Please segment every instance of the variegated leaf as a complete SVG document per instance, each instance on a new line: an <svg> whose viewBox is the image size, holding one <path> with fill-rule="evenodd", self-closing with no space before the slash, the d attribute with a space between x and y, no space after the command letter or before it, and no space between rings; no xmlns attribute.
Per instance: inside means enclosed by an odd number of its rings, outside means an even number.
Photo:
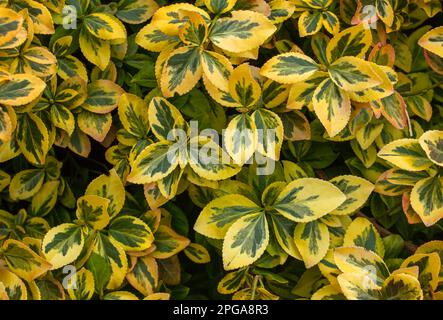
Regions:
<svg viewBox="0 0 443 320"><path fill-rule="evenodd" d="M443 27L438 27L431 30L426 33L419 39L418 44L425 49L441 57L443 57Z"/></svg>
<svg viewBox="0 0 443 320"><path fill-rule="evenodd" d="M425 170L431 166L432 162L428 158L425 152L421 147L418 140L405 138L396 140L386 145L379 151L378 156L383 159L388 161L401 169L411 171L418 171Z"/></svg>
<svg viewBox="0 0 443 320"><path fill-rule="evenodd" d="M306 223L317 219L329 213L338 207L346 200L346 196L336 187L331 183L319 179L309 178L301 178L289 183L282 191L277 198L273 208L288 219L298 222Z"/></svg>
<svg viewBox="0 0 443 320"><path fill-rule="evenodd" d="M253 11L231 11L231 17L226 17L218 19L215 23L209 36L209 38L215 45L224 50L235 53L238 53L250 50L258 47L264 43L276 30L276 27L264 15Z"/></svg>
<svg viewBox="0 0 443 320"><path fill-rule="evenodd" d="M309 78L319 69L319 65L311 58L301 53L285 53L276 56L267 61L260 70L260 74L277 82L286 84L300 82Z"/></svg>
<svg viewBox="0 0 443 320"><path fill-rule="evenodd" d="M431 226L443 218L443 177L430 177L421 180L415 184L411 192L411 206L420 217L423 222L426 226Z"/></svg>
<svg viewBox="0 0 443 320"><path fill-rule="evenodd" d="M366 179L357 176L347 175L342 176L337 176L329 181L336 186L346 195L346 199L338 208L331 212L331 214L336 215L346 215L351 214L363 206L368 199L370 195L374 189L374 185Z"/></svg>
<svg viewBox="0 0 443 320"><path fill-rule="evenodd" d="M42 251L48 262L52 265L52 269L58 269L74 261L80 254L84 244L84 235L80 226L70 223L64 223L52 228L45 236L42 243Z"/></svg>
<svg viewBox="0 0 443 320"><path fill-rule="evenodd" d="M130 216L120 216L112 221L109 227L108 233L110 238L117 242L120 246L126 250L131 251L141 251L149 248L154 241L154 237L150 229L143 221L138 218Z"/></svg>
<svg viewBox="0 0 443 320"><path fill-rule="evenodd" d="M330 79L326 79L316 88L313 94L313 105L315 113L325 128L330 137L334 137L346 126L350 118L351 110L351 106L349 96Z"/></svg>
<svg viewBox="0 0 443 320"><path fill-rule="evenodd" d="M425 152L427 156L431 161L440 166L443 166L443 131L433 130L429 130L431 131L427 131L422 135L421 135L419 139L419 143L422 148Z"/></svg>
<svg viewBox="0 0 443 320"><path fill-rule="evenodd" d="M223 244L223 263L225 270L231 270L243 267L251 264L257 260L264 252L269 242L269 235L268 224L264 212L260 212L258 213L244 215L230 226L225 236Z"/></svg>
<svg viewBox="0 0 443 320"><path fill-rule="evenodd" d="M219 239L223 239L229 227L237 220L243 216L261 211L262 209L255 203L244 196L237 194L229 194L211 201L204 208L198 217L193 230L210 238Z"/></svg>
<svg viewBox="0 0 443 320"><path fill-rule="evenodd" d="M317 220L306 223L298 223L295 228L294 235L294 241L302 257L305 264L306 268L310 268L314 266L320 262L326 254L329 247L329 234L328 227L323 223Z"/></svg>

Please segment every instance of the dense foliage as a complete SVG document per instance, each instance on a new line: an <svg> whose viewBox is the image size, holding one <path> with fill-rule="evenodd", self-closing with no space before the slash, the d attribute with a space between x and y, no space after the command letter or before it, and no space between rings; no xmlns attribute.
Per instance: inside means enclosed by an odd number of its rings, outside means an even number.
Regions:
<svg viewBox="0 0 443 320"><path fill-rule="evenodd" d="M443 16L440 0L197 0L188 3L164 0L0 0L0 299L391 299L443 299Z"/></svg>

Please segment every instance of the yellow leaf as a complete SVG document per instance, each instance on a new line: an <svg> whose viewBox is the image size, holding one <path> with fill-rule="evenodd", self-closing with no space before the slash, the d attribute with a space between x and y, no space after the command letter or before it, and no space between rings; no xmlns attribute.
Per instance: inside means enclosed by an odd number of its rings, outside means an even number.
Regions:
<svg viewBox="0 0 443 320"><path fill-rule="evenodd" d="M381 257L383 257L385 252L383 241L375 227L367 218L357 217L349 226L346 231L344 238L343 246L353 246L362 247L368 250L372 251L376 253Z"/></svg>
<svg viewBox="0 0 443 320"><path fill-rule="evenodd" d="M215 23L209 36L210 39L217 47L234 53L238 53L250 50L258 47L264 43L276 30L276 28L269 19L257 12L245 10L231 11L231 17L225 17L218 19Z"/></svg>
<svg viewBox="0 0 443 320"><path fill-rule="evenodd" d="M362 59L354 57L342 57L333 62L328 68L329 74L336 85L346 91L359 91L373 87L374 87L382 83L376 72L372 68L370 63Z"/></svg>
<svg viewBox="0 0 443 320"><path fill-rule="evenodd" d="M277 198L273 208L288 219L298 222L306 223L317 219L323 216L337 208L346 200L346 196L335 186L329 182L313 178L301 178L289 183L282 191Z"/></svg>
<svg viewBox="0 0 443 320"><path fill-rule="evenodd" d="M184 46L172 51L164 64L162 73L160 86L163 94L166 97L172 97L176 93L182 95L190 91L195 86L202 76L202 70L200 48L193 46Z"/></svg>
<svg viewBox="0 0 443 320"><path fill-rule="evenodd" d="M412 139L407 138L396 140L386 145L378 152L378 156L383 159L404 170L413 171L418 171L425 170L430 167L432 163L427 157L425 151L421 147L417 139Z"/></svg>
<svg viewBox="0 0 443 320"><path fill-rule="evenodd" d="M431 30L426 33L419 39L418 44L425 49L441 57L443 57L443 27L441 26Z"/></svg>
<svg viewBox="0 0 443 320"><path fill-rule="evenodd" d="M295 53L291 52L278 55L267 61L260 70L260 74L277 82L286 84L300 82L309 78L319 69L319 65L311 58L301 53Z"/></svg>
<svg viewBox="0 0 443 320"><path fill-rule="evenodd" d="M223 244L223 264L225 270L231 270L243 267L251 264L257 260L264 252L269 242L269 235L268 224L264 212L260 212L258 213L244 215L230 226L225 236Z"/></svg>
<svg viewBox="0 0 443 320"><path fill-rule="evenodd" d="M341 57L350 56L359 58L363 58L366 52L372 44L372 37L371 30L368 26L363 23L346 29L337 34L331 39L327 45L326 50L326 55L329 62L331 63Z"/></svg>
<svg viewBox="0 0 443 320"><path fill-rule="evenodd" d="M230 194L213 200L207 204L198 217L193 230L210 238L219 239L223 239L228 229L236 220L245 215L255 213L263 210L253 202L244 196L237 194Z"/></svg>
<svg viewBox="0 0 443 320"><path fill-rule="evenodd" d="M295 229L294 234L294 241L303 259L306 268L310 268L316 265L323 259L327 252L329 247L329 234L328 227L324 224L316 220L306 223L298 223Z"/></svg>
<svg viewBox="0 0 443 320"><path fill-rule="evenodd" d="M115 17L109 14L105 13L93 13L88 15L83 19L83 23L86 29L94 36L100 39L107 40L123 39L126 38L126 31L124 25Z"/></svg>
<svg viewBox="0 0 443 320"><path fill-rule="evenodd" d="M431 161L440 166L443 166L443 131L435 130L430 130L421 135L419 139L419 143L422 148L425 152L427 156Z"/></svg>
<svg viewBox="0 0 443 320"><path fill-rule="evenodd" d="M349 97L342 89L335 85L331 79L325 79L315 90L313 94L313 105L315 113L325 128L329 136L333 137L339 133L347 124L350 118L351 110L351 105Z"/></svg>

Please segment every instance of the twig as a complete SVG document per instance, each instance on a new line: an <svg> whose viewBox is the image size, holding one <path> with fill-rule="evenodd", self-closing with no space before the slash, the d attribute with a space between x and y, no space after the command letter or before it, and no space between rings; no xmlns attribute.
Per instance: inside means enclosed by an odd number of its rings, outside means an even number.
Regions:
<svg viewBox="0 0 443 320"><path fill-rule="evenodd" d="M315 175L316 173L317 177L323 180L328 180L328 178L326 174L323 170L315 170Z"/></svg>

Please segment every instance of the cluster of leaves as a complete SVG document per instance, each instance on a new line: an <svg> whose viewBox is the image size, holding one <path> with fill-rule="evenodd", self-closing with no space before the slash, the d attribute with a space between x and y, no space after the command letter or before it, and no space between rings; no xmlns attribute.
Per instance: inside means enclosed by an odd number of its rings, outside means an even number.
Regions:
<svg viewBox="0 0 443 320"><path fill-rule="evenodd" d="M201 0L185 2L164 0L0 0L0 299L311 299L318 300L443 299L443 212L443 45L442 6L440 0Z"/></svg>

